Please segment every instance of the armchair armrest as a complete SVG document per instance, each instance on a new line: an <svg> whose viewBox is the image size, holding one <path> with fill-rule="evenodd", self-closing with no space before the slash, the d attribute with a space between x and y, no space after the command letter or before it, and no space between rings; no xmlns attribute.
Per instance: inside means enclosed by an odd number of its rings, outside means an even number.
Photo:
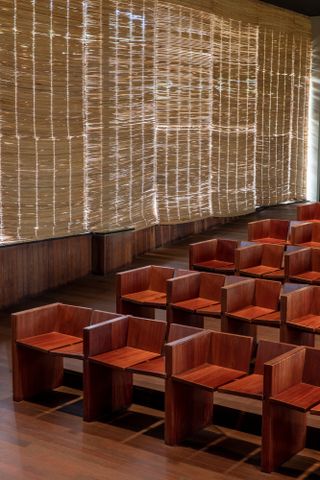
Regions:
<svg viewBox="0 0 320 480"><path fill-rule="evenodd" d="M200 281L201 274L198 272L194 272L187 275L167 280L167 303L170 304L178 302L197 297L199 293Z"/></svg>
<svg viewBox="0 0 320 480"><path fill-rule="evenodd" d="M166 366L166 373L168 377L178 374L195 367L208 362L210 344L211 340L211 332L205 330L191 336L166 344L164 350L165 350Z"/></svg>
<svg viewBox="0 0 320 480"><path fill-rule="evenodd" d="M296 225L292 226L291 231L291 243L295 245L311 241L312 237L312 223L302 223L304 224Z"/></svg>
<svg viewBox="0 0 320 480"><path fill-rule="evenodd" d="M127 342L128 326L129 321L128 316L124 316L100 323L84 328L83 332L84 352L84 357L94 356L102 353L126 346Z"/></svg>
<svg viewBox="0 0 320 480"><path fill-rule="evenodd" d="M285 276L287 277L307 271L311 269L311 248L301 248L301 249L288 253L284 254L285 268Z"/></svg>
<svg viewBox="0 0 320 480"><path fill-rule="evenodd" d="M58 310L61 303L55 303L53 304L47 305L11 314L12 336L13 343L17 340L43 334L58 329Z"/></svg>
<svg viewBox="0 0 320 480"><path fill-rule="evenodd" d="M313 299L314 292L313 287L307 286L286 294L282 294L280 298L280 302L281 322L285 323L305 315L311 312L311 307Z"/></svg>
<svg viewBox="0 0 320 480"><path fill-rule="evenodd" d="M238 310L248 305L252 305L254 300L255 286L255 279L249 279L242 282L222 287L221 292L221 310L223 314L226 314L233 311Z"/></svg>
<svg viewBox="0 0 320 480"><path fill-rule="evenodd" d="M306 347L299 347L287 352L280 356L264 364L264 398L268 399L295 385L302 382L306 351Z"/></svg>
<svg viewBox="0 0 320 480"><path fill-rule="evenodd" d="M263 250L263 244L257 244L249 246L237 248L235 251L235 265L237 273L242 269L252 267L260 264L262 256Z"/></svg>
<svg viewBox="0 0 320 480"><path fill-rule="evenodd" d="M193 264L204 261L210 260L215 258L217 247L217 239L213 239L209 240L196 243L189 245L189 268L192 269Z"/></svg>

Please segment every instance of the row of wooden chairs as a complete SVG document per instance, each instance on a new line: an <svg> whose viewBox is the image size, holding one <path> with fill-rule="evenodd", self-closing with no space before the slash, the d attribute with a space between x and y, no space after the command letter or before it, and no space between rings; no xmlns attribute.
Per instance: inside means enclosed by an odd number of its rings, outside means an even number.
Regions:
<svg viewBox="0 0 320 480"><path fill-rule="evenodd" d="M263 404L262 453L262 470L270 472L304 447L307 411L319 416L320 408L320 381L318 373L320 365L320 351L312 348L264 341L259 342L253 372L249 372L253 354L253 339L249 337L198 329L193 327L171 324L168 333L165 322L128 316L118 316L109 312L100 312L69 305L53 304L12 315L13 333L13 382L14 400L19 401L59 386L62 381L60 359L69 354L60 350L81 343L83 352L75 358L83 359L84 368L84 420L89 421L128 408L132 402L133 373L145 374L165 379L165 442L173 446L212 422L213 404L213 395L215 391L261 400ZM91 316L91 325L85 326Z"/></svg>

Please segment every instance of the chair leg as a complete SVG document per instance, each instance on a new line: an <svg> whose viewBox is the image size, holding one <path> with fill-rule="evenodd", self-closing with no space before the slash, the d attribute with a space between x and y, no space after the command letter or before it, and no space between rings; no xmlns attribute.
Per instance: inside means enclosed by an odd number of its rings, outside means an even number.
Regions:
<svg viewBox="0 0 320 480"><path fill-rule="evenodd" d="M63 376L63 358L27 348L22 347L15 344L13 347L13 353L12 357L13 365L12 369L13 375L13 399L18 402L32 397L40 393L54 389L62 384Z"/></svg>
<svg viewBox="0 0 320 480"><path fill-rule="evenodd" d="M297 453L304 448L306 436L306 413L291 409L287 407L270 403L267 399L263 404L262 444L261 465L263 471L269 473L273 471Z"/></svg>
<svg viewBox="0 0 320 480"><path fill-rule="evenodd" d="M149 318L154 319L155 317L155 309L152 307L142 305L131 302L120 300L117 309L117 313L119 313L125 315L131 315L144 318Z"/></svg>
<svg viewBox="0 0 320 480"><path fill-rule="evenodd" d="M257 336L257 326L253 324L239 320L233 319L223 315L221 318L221 331L223 332L253 337L255 343L256 342Z"/></svg>
<svg viewBox="0 0 320 480"><path fill-rule="evenodd" d="M131 373L110 368L86 360L84 361L83 382L84 412L83 416L85 421L92 421L104 415L111 414L115 412L123 410L129 407L132 403L133 377Z"/></svg>
<svg viewBox="0 0 320 480"><path fill-rule="evenodd" d="M300 329L292 328L286 324L282 324L280 327L280 342L289 343L298 345L302 345L314 347L315 345L315 334L310 332L306 332Z"/></svg>
<svg viewBox="0 0 320 480"><path fill-rule="evenodd" d="M170 323L176 323L184 325L197 327L200 328L204 328L204 316L190 312L174 308L169 308L171 309L168 309L167 317L167 321Z"/></svg>
<svg viewBox="0 0 320 480"><path fill-rule="evenodd" d="M190 435L212 423L213 403L213 393L198 387L190 386L170 379L166 379L165 396L165 442L169 445L174 445L181 442L185 438Z"/></svg>

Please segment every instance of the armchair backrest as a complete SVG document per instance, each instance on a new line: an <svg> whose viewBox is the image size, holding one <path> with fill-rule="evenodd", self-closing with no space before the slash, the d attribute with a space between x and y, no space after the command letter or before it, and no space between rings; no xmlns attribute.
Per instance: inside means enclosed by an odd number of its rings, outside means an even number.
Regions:
<svg viewBox="0 0 320 480"><path fill-rule="evenodd" d="M224 285L226 276L220 274L210 273L202 273L201 271L200 277L200 281L199 296L205 298L221 302L221 289Z"/></svg>
<svg viewBox="0 0 320 480"><path fill-rule="evenodd" d="M253 241L256 239L264 238L269 237L270 231L270 219L266 219L257 221L251 222L249 222L247 227L248 229L248 239L249 241Z"/></svg>
<svg viewBox="0 0 320 480"><path fill-rule="evenodd" d="M169 332L168 336L167 343L173 342L180 339L184 338L199 332L203 331L203 329L195 327L179 324L171 323L169 327Z"/></svg>
<svg viewBox="0 0 320 480"><path fill-rule="evenodd" d="M305 360L303 373L302 382L317 386L320 386L320 377L319 373L320 369L320 350L316 348L306 347Z"/></svg>
<svg viewBox="0 0 320 480"><path fill-rule="evenodd" d="M284 343L276 342L272 342L264 340L260 340L258 344L255 365L254 369L254 373L258 374L263 375L264 371L264 364L269 361L297 347L296 345L292 345Z"/></svg>
<svg viewBox="0 0 320 480"><path fill-rule="evenodd" d="M195 243L189 245L189 266L191 270L193 264L217 258L216 257L216 253L218 240L216 239L212 239L204 241Z"/></svg>
<svg viewBox="0 0 320 480"><path fill-rule="evenodd" d="M263 265L281 269L283 261L283 259L285 248L283 245L265 244L264 243L261 261L262 266Z"/></svg>
<svg viewBox="0 0 320 480"><path fill-rule="evenodd" d="M320 272L320 249L314 248L312 249L311 250L311 270L318 272Z"/></svg>
<svg viewBox="0 0 320 480"><path fill-rule="evenodd" d="M291 321L295 319L311 313L315 287L311 286L306 286L305 288L301 288L285 295L281 295L280 301L281 321L284 322Z"/></svg>
<svg viewBox="0 0 320 480"><path fill-rule="evenodd" d="M312 242L320 242L320 222L316 222L312 224Z"/></svg>
<svg viewBox="0 0 320 480"><path fill-rule="evenodd" d="M290 225L290 221L286 220L278 219L270 219L270 231L269 236L273 238L287 240Z"/></svg>
<svg viewBox="0 0 320 480"><path fill-rule="evenodd" d="M151 266L150 282L148 287L149 289L161 292L166 293L167 289L167 286L166 281L174 276L174 269L169 267L168 267Z"/></svg>
<svg viewBox="0 0 320 480"><path fill-rule="evenodd" d="M238 246L238 241L234 240L226 239L219 239L221 238L217 239L216 259L219 260L234 263L235 254L235 250Z"/></svg>
<svg viewBox="0 0 320 480"><path fill-rule="evenodd" d="M235 369L244 371L248 371L249 369L252 353L253 338L244 336L220 332L211 332L210 359L210 363L232 369Z"/></svg>
<svg viewBox="0 0 320 480"><path fill-rule="evenodd" d="M92 309L84 307L72 305L59 304L57 313L58 317L58 331L62 333L82 338L83 336L83 329L90 325L91 321L92 313Z"/></svg>
<svg viewBox="0 0 320 480"><path fill-rule="evenodd" d="M286 253L284 258L285 262L285 275L288 277L307 271L310 271L312 268L312 254L310 248L300 248L299 250Z"/></svg>
<svg viewBox="0 0 320 480"><path fill-rule="evenodd" d="M102 353L120 348L126 346L127 342L129 321L127 316L122 316L122 317L95 324L83 329L83 345L84 357L94 356Z"/></svg>
<svg viewBox="0 0 320 480"><path fill-rule="evenodd" d="M221 310L223 314L226 313L238 310L248 305L252 305L254 301L255 289L255 279L247 279L242 282L222 287L221 292Z"/></svg>
<svg viewBox="0 0 320 480"><path fill-rule="evenodd" d="M305 205L298 205L297 208L297 219L301 221L305 220L320 219L320 204L319 202L315 202Z"/></svg>
<svg viewBox="0 0 320 480"><path fill-rule="evenodd" d="M129 316L127 346L128 346L161 354L165 340L167 325L165 321L154 320Z"/></svg>
<svg viewBox="0 0 320 480"><path fill-rule="evenodd" d="M200 365L204 363L208 363L210 354L211 335L211 331L207 330L202 330L202 331L191 336L180 339L165 345L166 371L167 376L176 375Z"/></svg>
<svg viewBox="0 0 320 480"><path fill-rule="evenodd" d="M279 306L280 295L282 283L281 282L262 279L255 279L255 287L254 304L261 307L269 308L274 310L278 310Z"/></svg>
<svg viewBox="0 0 320 480"><path fill-rule="evenodd" d="M237 248L235 251L235 265L236 271L247 268L253 267L261 264L262 257L263 253L263 249L264 245L260 244L252 244L252 245L244 247Z"/></svg>
<svg viewBox="0 0 320 480"><path fill-rule="evenodd" d="M13 341L46 333L52 331L58 331L58 310L60 305L59 303L55 303L17 312L11 314L12 336Z"/></svg>

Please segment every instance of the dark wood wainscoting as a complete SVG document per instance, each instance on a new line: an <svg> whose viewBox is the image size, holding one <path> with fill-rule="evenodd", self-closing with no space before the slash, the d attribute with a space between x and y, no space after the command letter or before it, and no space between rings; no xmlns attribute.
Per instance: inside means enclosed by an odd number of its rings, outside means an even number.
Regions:
<svg viewBox="0 0 320 480"><path fill-rule="evenodd" d="M236 219L232 217L228 218L217 218L215 217L188 223L171 225L155 226L136 231L134 229L110 233L93 233L93 273L104 275L115 270L131 263L135 257L176 240L195 234L203 232L215 225L229 223Z"/></svg>
<svg viewBox="0 0 320 480"><path fill-rule="evenodd" d="M6 307L20 302L23 298L36 295L44 291L67 283L91 272L92 268L92 236L88 234L33 242L5 245L0 248L0 307Z"/></svg>

